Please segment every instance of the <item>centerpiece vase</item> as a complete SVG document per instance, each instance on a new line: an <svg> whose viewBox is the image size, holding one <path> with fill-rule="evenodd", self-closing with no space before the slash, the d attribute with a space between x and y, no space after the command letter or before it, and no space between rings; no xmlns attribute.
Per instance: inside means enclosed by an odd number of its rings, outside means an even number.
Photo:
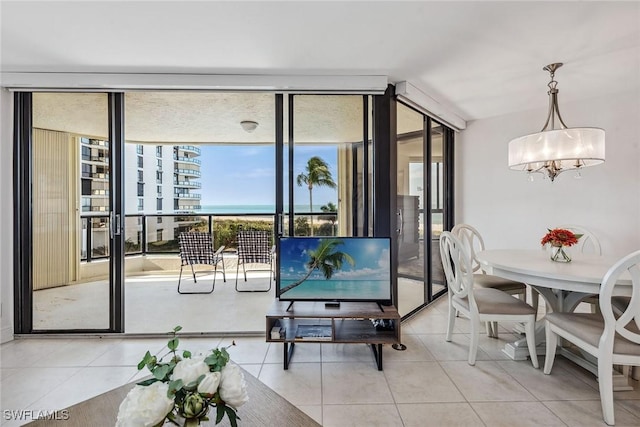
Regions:
<svg viewBox="0 0 640 427"><path fill-rule="evenodd" d="M550 249L550 257L552 261L558 262L562 262L566 263L571 262L571 258L567 252L566 251L564 246L551 246Z"/></svg>

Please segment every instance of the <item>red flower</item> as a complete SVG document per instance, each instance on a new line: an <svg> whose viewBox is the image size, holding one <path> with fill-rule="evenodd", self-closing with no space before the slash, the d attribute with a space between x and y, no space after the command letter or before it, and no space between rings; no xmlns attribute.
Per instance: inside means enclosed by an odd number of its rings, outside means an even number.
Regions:
<svg viewBox="0 0 640 427"><path fill-rule="evenodd" d="M564 229L549 229L549 232L541 239L541 245L550 244L557 247L564 246L571 246L578 243L578 239L583 235L575 235L572 231Z"/></svg>

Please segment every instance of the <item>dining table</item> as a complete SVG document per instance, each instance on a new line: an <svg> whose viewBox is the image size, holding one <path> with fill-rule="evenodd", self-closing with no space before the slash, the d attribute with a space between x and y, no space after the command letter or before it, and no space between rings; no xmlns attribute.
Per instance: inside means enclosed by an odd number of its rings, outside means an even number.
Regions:
<svg viewBox="0 0 640 427"><path fill-rule="evenodd" d="M476 255L483 271L490 274L524 283L535 289L545 301L546 309L555 312L572 312L585 297L599 294L601 284L606 273L620 258L580 253L572 254L571 262L557 262L551 260L548 252L544 250L510 249L492 249L480 251ZM594 359L582 354L578 354L564 347L559 347L557 352L595 374L598 370ZM503 351L514 360L525 360L529 355L526 340L522 338L514 342L507 343ZM632 289L630 276L626 273L620 277L614 290L614 295L630 296ZM539 355L544 354L544 322L539 321L536 326L536 335L537 351ZM632 389L625 376L614 373L614 390L627 390Z"/></svg>

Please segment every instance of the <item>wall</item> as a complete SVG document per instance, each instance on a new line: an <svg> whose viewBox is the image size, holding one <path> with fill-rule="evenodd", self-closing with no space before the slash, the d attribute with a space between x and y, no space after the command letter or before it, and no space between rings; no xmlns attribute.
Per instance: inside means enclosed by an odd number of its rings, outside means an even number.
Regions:
<svg viewBox="0 0 640 427"><path fill-rule="evenodd" d="M508 142L515 137L538 131L544 123L546 112L544 108L469 122L467 129L456 136L456 223L464 222L474 225L483 235L487 248L517 248L530 249L539 248L539 242L548 227L571 224L584 226L592 231L601 241L603 253L622 256L640 248L640 90L631 93L591 100L578 104L564 105L560 95L560 109L567 126L589 126L605 128L606 134L606 160L604 164L584 169L580 180L574 178L575 173L570 171L561 174L553 183L537 174L534 182L529 182L525 173L508 170L507 162Z"/></svg>
<svg viewBox="0 0 640 427"><path fill-rule="evenodd" d="M12 119L12 94L5 89L0 89L0 237L0 302L1 306L0 323L0 343L13 339L13 177L13 149L12 136L13 132Z"/></svg>

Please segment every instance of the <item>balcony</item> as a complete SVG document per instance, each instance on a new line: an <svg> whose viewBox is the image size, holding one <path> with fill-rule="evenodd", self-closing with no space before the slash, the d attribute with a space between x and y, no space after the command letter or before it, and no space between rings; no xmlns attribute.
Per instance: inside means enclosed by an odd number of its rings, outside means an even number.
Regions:
<svg viewBox="0 0 640 427"><path fill-rule="evenodd" d="M194 177L200 177L202 173L198 170L190 169L185 169L175 168L173 173L180 175Z"/></svg>
<svg viewBox="0 0 640 427"><path fill-rule="evenodd" d="M201 194L193 193L181 193L179 194L174 194L174 197L180 199L201 199Z"/></svg>
<svg viewBox="0 0 640 427"><path fill-rule="evenodd" d="M201 161L200 159L187 157L181 156L174 156L174 161L179 162L190 164L201 165Z"/></svg>
<svg viewBox="0 0 640 427"><path fill-rule="evenodd" d="M202 184L200 182L194 181L189 181L181 180L183 181L175 180L174 181L174 187L193 188L197 189L201 188Z"/></svg>
<svg viewBox="0 0 640 427"><path fill-rule="evenodd" d="M198 155L202 154L200 148L194 146L188 145L182 145L177 147L179 151L194 153Z"/></svg>

